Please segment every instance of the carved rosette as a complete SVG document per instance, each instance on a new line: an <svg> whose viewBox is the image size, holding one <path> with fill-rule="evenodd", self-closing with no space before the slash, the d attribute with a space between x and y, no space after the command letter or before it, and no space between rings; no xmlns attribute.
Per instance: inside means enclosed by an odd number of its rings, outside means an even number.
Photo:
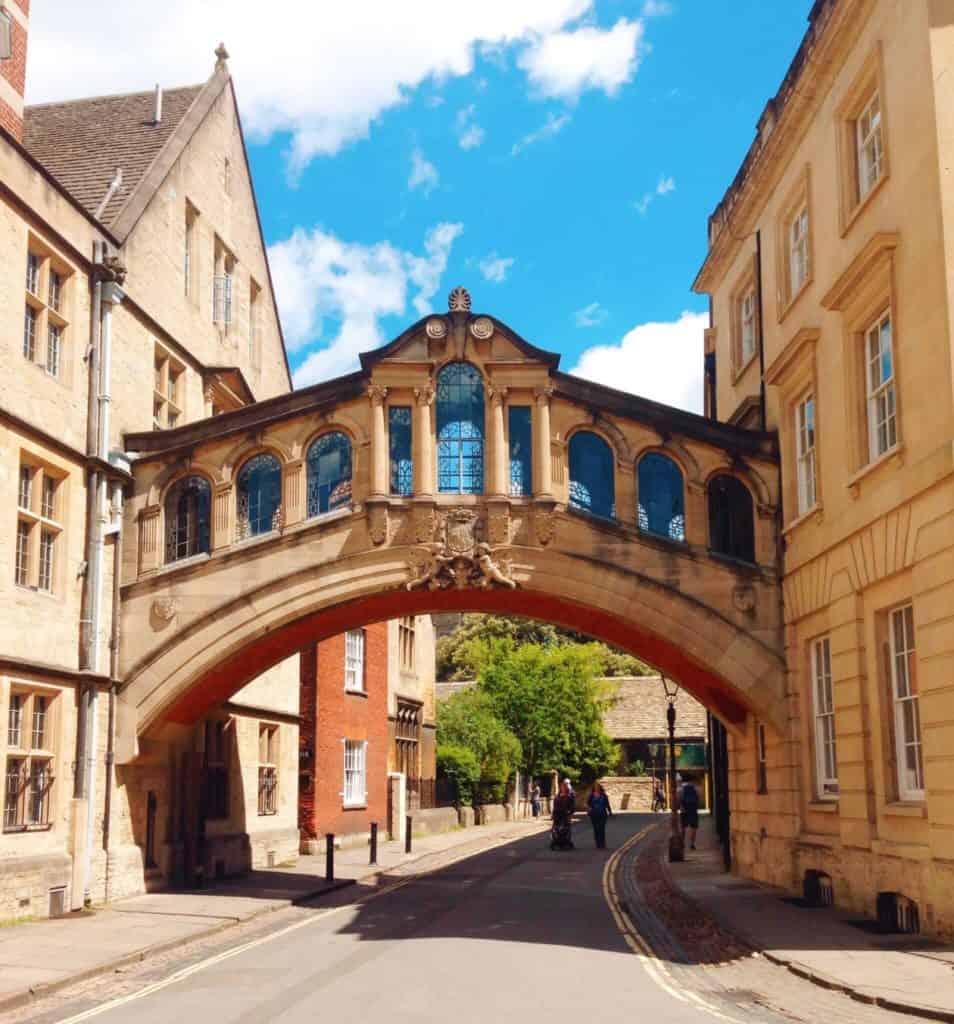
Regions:
<svg viewBox="0 0 954 1024"><path fill-rule="evenodd" d="M448 326L446 320L442 317L434 317L428 319L425 326L426 335L433 340L441 340L447 337L448 331Z"/></svg>
<svg viewBox="0 0 954 1024"><path fill-rule="evenodd" d="M481 316L476 318L470 323L469 328L472 337L478 340L486 340L492 337L494 330L494 326L492 321L489 317Z"/></svg>
<svg viewBox="0 0 954 1024"><path fill-rule="evenodd" d="M375 546L387 543L389 531L389 514L387 505L382 503L368 503L368 528L370 537Z"/></svg>

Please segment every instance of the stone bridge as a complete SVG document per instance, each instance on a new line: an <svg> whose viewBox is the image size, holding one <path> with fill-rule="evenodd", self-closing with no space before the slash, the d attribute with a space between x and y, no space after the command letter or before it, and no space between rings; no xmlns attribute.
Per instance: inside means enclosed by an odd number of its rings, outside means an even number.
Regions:
<svg viewBox="0 0 954 1024"><path fill-rule="evenodd" d="M397 615L452 610L513 612L573 627L632 652L689 690L733 728L752 712L782 731L786 718L777 521L779 483L776 438L705 419L559 372L559 356L537 349L491 316L471 314L468 293L455 289L446 314L424 318L383 348L362 356L360 371L315 386L172 430L126 436L135 480L123 523L122 651L117 760L132 763L143 742L169 722L190 723L267 668L315 640Z"/></svg>

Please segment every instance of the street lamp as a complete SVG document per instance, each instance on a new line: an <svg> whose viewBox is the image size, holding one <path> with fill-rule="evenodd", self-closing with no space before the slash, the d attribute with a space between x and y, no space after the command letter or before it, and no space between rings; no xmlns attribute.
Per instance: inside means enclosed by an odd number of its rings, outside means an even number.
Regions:
<svg viewBox="0 0 954 1024"><path fill-rule="evenodd" d="M675 730L676 716L675 700L678 693L678 685L662 675L661 680L668 703L666 715L667 719L669 740L670 780L671 834L669 840L669 862L680 862L684 861L684 842L679 822L678 799L676 780Z"/></svg>

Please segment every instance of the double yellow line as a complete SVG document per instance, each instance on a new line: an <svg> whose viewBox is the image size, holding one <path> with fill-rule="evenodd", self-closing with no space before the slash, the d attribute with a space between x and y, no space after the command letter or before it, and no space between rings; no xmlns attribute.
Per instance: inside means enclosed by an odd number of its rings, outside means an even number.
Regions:
<svg viewBox="0 0 954 1024"><path fill-rule="evenodd" d="M714 1017L729 1024L744 1024L736 1018L730 1016L703 998L678 986L662 959L656 955L649 943L640 932L619 898L616 886L617 867L625 854L658 826L654 823L641 830L620 846L606 862L602 879L602 892L618 929L631 950L639 959L641 964L654 983L674 999L702 1010Z"/></svg>

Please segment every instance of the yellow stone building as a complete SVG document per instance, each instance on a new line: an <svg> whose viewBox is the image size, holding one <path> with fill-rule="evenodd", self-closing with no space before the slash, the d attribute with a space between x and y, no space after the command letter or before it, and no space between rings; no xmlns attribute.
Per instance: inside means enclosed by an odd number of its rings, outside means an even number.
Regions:
<svg viewBox="0 0 954 1024"><path fill-rule="evenodd" d="M954 89L954 5L942 0L820 0L811 9L809 30L776 96L768 102L740 171L709 220L709 250L694 287L711 297L711 326L706 335L706 405L710 417L779 431L781 451L785 637L790 685L788 728L782 736L752 719L745 742L732 742L733 848L738 870L768 881L797 886L809 875L841 905L873 914L879 908L929 932L954 933L954 429Z"/></svg>

